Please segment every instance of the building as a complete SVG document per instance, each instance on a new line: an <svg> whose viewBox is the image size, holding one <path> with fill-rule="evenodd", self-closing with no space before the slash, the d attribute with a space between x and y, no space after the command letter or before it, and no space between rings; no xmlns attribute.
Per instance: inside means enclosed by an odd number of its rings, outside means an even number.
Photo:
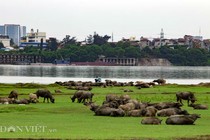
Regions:
<svg viewBox="0 0 210 140"><path fill-rule="evenodd" d="M36 32L32 29L31 28L31 32L26 35L25 39L24 41L22 37L22 43L21 41L20 47L24 47L28 46L39 47L42 45L44 48L47 47L46 38L46 32L39 32L39 30L36 31Z"/></svg>
<svg viewBox="0 0 210 140"><path fill-rule="evenodd" d="M141 48L150 47L151 45L151 41L149 39L142 37L140 39L140 46Z"/></svg>
<svg viewBox="0 0 210 140"><path fill-rule="evenodd" d="M20 34L21 38L24 37L26 37L26 26L20 26Z"/></svg>
<svg viewBox="0 0 210 140"><path fill-rule="evenodd" d="M0 26L0 35L5 35L5 27L1 25Z"/></svg>
<svg viewBox="0 0 210 140"><path fill-rule="evenodd" d="M0 34L3 35L9 36L10 39L12 39L15 45L19 46L20 44L21 37L26 36L26 26L21 26L17 24L4 24L6 25L1 26L3 25L0 25Z"/></svg>
<svg viewBox="0 0 210 140"><path fill-rule="evenodd" d="M136 58L118 58L112 57L114 58L110 57L106 58L107 57L100 57L99 60L101 62L113 64L123 66L136 66L138 61Z"/></svg>
<svg viewBox="0 0 210 140"><path fill-rule="evenodd" d="M10 41L9 36L1 35L0 36L0 42L2 42L5 48L9 48L10 46Z"/></svg>

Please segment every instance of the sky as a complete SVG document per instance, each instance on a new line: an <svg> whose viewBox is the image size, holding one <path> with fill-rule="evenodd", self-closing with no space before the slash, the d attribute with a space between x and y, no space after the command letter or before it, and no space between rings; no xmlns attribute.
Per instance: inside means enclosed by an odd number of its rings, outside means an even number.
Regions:
<svg viewBox="0 0 210 140"><path fill-rule="evenodd" d="M117 41L123 38L136 37L137 40L142 36L149 38L158 38L162 27L165 34L165 38L180 38L187 34L197 36L202 35L204 39L210 39L210 0L0 0L0 25L9 24L19 24L27 27L27 31L28 33L32 27L35 31L37 28L41 32L46 32L48 37L55 37L61 40L67 35L74 36L80 41L84 40L89 34L93 35L95 32L102 36L107 35L114 35L114 41Z"/></svg>

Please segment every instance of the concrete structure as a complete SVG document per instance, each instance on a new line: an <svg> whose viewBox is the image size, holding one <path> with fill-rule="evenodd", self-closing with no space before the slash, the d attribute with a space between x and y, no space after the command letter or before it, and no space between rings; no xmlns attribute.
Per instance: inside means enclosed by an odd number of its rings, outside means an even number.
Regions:
<svg viewBox="0 0 210 140"><path fill-rule="evenodd" d="M23 64L38 63L42 63L43 61L41 56L35 55L25 55L21 54L23 55L19 54L0 54L0 64Z"/></svg>
<svg viewBox="0 0 210 140"><path fill-rule="evenodd" d="M100 58L99 61L103 62L108 63L124 66L136 66L138 61L136 58L116 58L112 57L114 58L109 57L107 58L103 57L105 58Z"/></svg>
<svg viewBox="0 0 210 140"><path fill-rule="evenodd" d="M0 42L2 42L5 48L11 47L10 46L10 41L9 37L4 35L0 35Z"/></svg>

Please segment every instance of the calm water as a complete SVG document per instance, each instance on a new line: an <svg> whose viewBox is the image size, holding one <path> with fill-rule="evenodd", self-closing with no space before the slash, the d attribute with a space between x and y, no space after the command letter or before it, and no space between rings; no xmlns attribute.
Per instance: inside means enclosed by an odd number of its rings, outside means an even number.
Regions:
<svg viewBox="0 0 210 140"><path fill-rule="evenodd" d="M41 83L46 84L53 83L56 81L67 81L71 80L78 81L93 81L96 76L102 77L102 81L106 79L129 82L130 81L139 81L139 80L147 82L158 78L162 78L166 79L168 83L189 84L197 84L201 82L210 82L210 67L186 67L164 66L134 66L130 67L124 66L69 66L44 66L36 65L32 66L24 65L0 65L0 83L16 83L20 82L24 83L28 82Z"/></svg>

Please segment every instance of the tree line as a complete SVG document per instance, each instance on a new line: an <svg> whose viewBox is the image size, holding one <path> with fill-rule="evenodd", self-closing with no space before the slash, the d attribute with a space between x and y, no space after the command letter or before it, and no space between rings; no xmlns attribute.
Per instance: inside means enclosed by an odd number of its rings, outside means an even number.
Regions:
<svg viewBox="0 0 210 140"><path fill-rule="evenodd" d="M44 59L44 63L51 63L56 60L69 60L72 62L94 62L102 55L106 57L125 58L135 58L139 59L144 58L163 58L169 60L173 65L180 66L210 66L210 52L205 49L197 48L190 48L187 46L162 46L158 48L151 48L147 47L143 48L133 45L128 41L120 41L116 43L108 42L111 37L106 35L104 36L100 36L97 34L88 36L86 41L87 43L86 45L82 45L75 40L77 38L67 35L59 44L55 38L50 39L48 43L48 47L44 49L40 46L41 47L29 47L31 46L26 47L22 50L7 52L5 53L12 53L26 54L41 55ZM59 45L63 45L58 50ZM6 52L2 52L0 53L4 53Z"/></svg>

